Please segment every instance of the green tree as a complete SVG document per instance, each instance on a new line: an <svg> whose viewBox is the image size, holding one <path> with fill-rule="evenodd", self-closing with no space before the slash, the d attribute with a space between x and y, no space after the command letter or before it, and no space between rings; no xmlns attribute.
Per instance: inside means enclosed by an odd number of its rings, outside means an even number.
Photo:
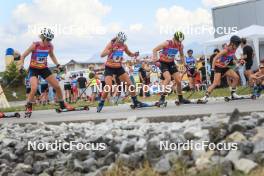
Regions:
<svg viewBox="0 0 264 176"><path fill-rule="evenodd" d="M23 84L25 76L26 76L26 71L23 70L21 73L17 68L17 66L15 62L12 62L7 68L5 72L4 71L3 80L5 85L13 86L17 86L18 85Z"/></svg>

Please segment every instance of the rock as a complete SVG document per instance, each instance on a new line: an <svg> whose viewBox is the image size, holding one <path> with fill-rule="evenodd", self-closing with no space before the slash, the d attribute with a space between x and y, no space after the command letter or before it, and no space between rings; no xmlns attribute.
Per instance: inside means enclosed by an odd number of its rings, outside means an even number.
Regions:
<svg viewBox="0 0 264 176"><path fill-rule="evenodd" d="M83 176L103 176L102 172L99 170L97 170L97 171L89 173Z"/></svg>
<svg viewBox="0 0 264 176"><path fill-rule="evenodd" d="M245 173L246 174L248 174L254 169L258 166L256 163L250 160L246 159L241 159L236 162L235 163L235 167L236 169L241 171Z"/></svg>
<svg viewBox="0 0 264 176"><path fill-rule="evenodd" d="M236 131L236 132L233 133L229 135L226 139L227 142L239 142L246 141L247 140L245 136L241 133Z"/></svg>
<svg viewBox="0 0 264 176"><path fill-rule="evenodd" d="M209 138L210 142L216 143L222 140L223 139L224 139L227 134L227 130L224 129L219 126L215 127L211 127L209 130Z"/></svg>
<svg viewBox="0 0 264 176"><path fill-rule="evenodd" d="M23 155L27 148L26 149L27 145L23 143L18 143L20 144L17 144L15 148L16 148L15 153L15 154L19 156Z"/></svg>
<svg viewBox="0 0 264 176"><path fill-rule="evenodd" d="M158 139L155 138L150 140L147 143L147 148L146 155L147 159L151 164L153 160L154 161L160 160L158 159L162 156L163 152L164 151L160 150L160 143Z"/></svg>
<svg viewBox="0 0 264 176"><path fill-rule="evenodd" d="M135 151L143 150L146 146L146 140L142 138L141 138L136 142L135 147Z"/></svg>
<svg viewBox="0 0 264 176"><path fill-rule="evenodd" d="M111 152L103 159L104 166L105 165L110 165L110 164L115 162L115 153Z"/></svg>
<svg viewBox="0 0 264 176"><path fill-rule="evenodd" d="M264 151L264 139L254 142L254 151L252 152L257 153L263 153Z"/></svg>
<svg viewBox="0 0 264 176"><path fill-rule="evenodd" d="M168 173L171 168L171 166L169 160L166 158L161 159L157 164L156 162L156 165L154 166L154 170L159 173L161 174L165 174Z"/></svg>
<svg viewBox="0 0 264 176"><path fill-rule="evenodd" d="M232 133L237 131L240 132L245 132L247 129L245 125L240 122L234 122L236 123L232 123L230 126L229 131Z"/></svg>
<svg viewBox="0 0 264 176"><path fill-rule="evenodd" d="M44 153L35 153L34 156L34 160L37 161L41 161L46 160L46 154Z"/></svg>
<svg viewBox="0 0 264 176"><path fill-rule="evenodd" d="M120 156L118 158L119 161L126 166L133 169L138 167L140 163L143 159L143 153L139 152L135 153L130 154L132 155L123 154L120 154Z"/></svg>
<svg viewBox="0 0 264 176"><path fill-rule="evenodd" d="M14 139L6 138L5 137L2 141L3 148L4 146L5 148L8 147L15 147L17 145L18 141Z"/></svg>
<svg viewBox="0 0 264 176"><path fill-rule="evenodd" d="M195 135L198 131L201 131L201 127L189 127L185 129L184 134L184 138L187 140L192 140L199 139L199 137Z"/></svg>
<svg viewBox="0 0 264 176"><path fill-rule="evenodd" d="M230 161L234 162L233 163L237 162L240 158L242 154L241 151L237 150L231 150L225 158L225 160Z"/></svg>
<svg viewBox="0 0 264 176"><path fill-rule="evenodd" d="M210 165L211 163L210 158L213 156L214 152L215 151L210 151L203 153L195 162L196 168L199 170L207 169Z"/></svg>
<svg viewBox="0 0 264 176"><path fill-rule="evenodd" d="M253 143L259 141L259 140L263 140L264 138L264 128L258 127L256 129L257 133L252 137L250 139Z"/></svg>
<svg viewBox="0 0 264 176"><path fill-rule="evenodd" d="M171 165L175 163L178 159L178 154L177 156L176 152L172 152L165 154L165 158L171 163Z"/></svg>
<svg viewBox="0 0 264 176"><path fill-rule="evenodd" d="M235 109L234 110L231 115L229 120L229 124L230 124L239 120L240 114L239 110L237 108Z"/></svg>
<svg viewBox="0 0 264 176"><path fill-rule="evenodd" d="M45 153L47 157L51 158L56 156L59 152L58 150L47 150L49 151L45 151L47 152Z"/></svg>
<svg viewBox="0 0 264 176"><path fill-rule="evenodd" d="M134 151L135 147L135 144L131 142L125 141L124 141L121 146L120 148L120 152L122 153L129 154L129 153Z"/></svg>
<svg viewBox="0 0 264 176"><path fill-rule="evenodd" d="M20 163L16 166L15 170L20 171L27 173L30 173L32 171L32 167L30 165L26 165L22 163Z"/></svg>
<svg viewBox="0 0 264 176"><path fill-rule="evenodd" d="M88 159L83 162L84 171L87 172L92 171L90 170L96 169L97 162L96 161L94 158L90 158Z"/></svg>
<svg viewBox="0 0 264 176"><path fill-rule="evenodd" d="M34 161L33 157L31 155L27 155L24 161L25 164L28 165L32 165Z"/></svg>
<svg viewBox="0 0 264 176"><path fill-rule="evenodd" d="M18 171L14 173L13 176L31 176L31 174L25 173L21 171Z"/></svg>
<svg viewBox="0 0 264 176"><path fill-rule="evenodd" d="M260 126L264 123L264 117L262 117L257 120L257 125Z"/></svg>
<svg viewBox="0 0 264 176"><path fill-rule="evenodd" d="M242 152L243 154L248 155L252 153L254 149L254 144L253 143L248 141L245 141L239 144L239 148Z"/></svg>
<svg viewBox="0 0 264 176"><path fill-rule="evenodd" d="M38 176L50 176L48 173L44 172L45 173L42 173Z"/></svg>
<svg viewBox="0 0 264 176"><path fill-rule="evenodd" d="M74 171L78 172L82 172L84 169L84 168L81 161L80 161L76 159L74 161L74 166L73 167Z"/></svg>
<svg viewBox="0 0 264 176"><path fill-rule="evenodd" d="M10 151L6 151L4 152L0 155L0 159L4 159L10 161L8 162L16 161L17 160L17 156L10 152Z"/></svg>
<svg viewBox="0 0 264 176"><path fill-rule="evenodd" d="M34 163L33 167L33 171L35 174L39 174L43 172L43 171L49 167L49 162L40 161L36 161L38 162Z"/></svg>
<svg viewBox="0 0 264 176"><path fill-rule="evenodd" d="M234 166L232 162L230 161L223 161L220 165L221 175L232 175L233 169L234 171Z"/></svg>

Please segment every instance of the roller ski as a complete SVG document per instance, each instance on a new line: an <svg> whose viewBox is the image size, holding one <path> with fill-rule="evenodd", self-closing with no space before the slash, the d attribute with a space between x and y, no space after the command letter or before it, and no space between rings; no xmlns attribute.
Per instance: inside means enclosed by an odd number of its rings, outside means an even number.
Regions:
<svg viewBox="0 0 264 176"><path fill-rule="evenodd" d="M54 110L58 113L66 112L77 111L88 111L89 109L89 107L87 106L83 106L77 107L75 108L65 103L64 104L60 106L61 107Z"/></svg>
<svg viewBox="0 0 264 176"><path fill-rule="evenodd" d="M130 107L132 109L138 109L145 108L156 107L165 106L163 107L167 106L167 102L164 102L162 105L157 103L151 104L143 103L138 101L136 104L131 104Z"/></svg>
<svg viewBox="0 0 264 176"><path fill-rule="evenodd" d="M264 86L260 85L256 85L255 87L254 85L253 91L251 97L251 99L255 100L261 96L261 92L262 92Z"/></svg>
<svg viewBox="0 0 264 176"><path fill-rule="evenodd" d="M31 106L33 106L32 103L28 102L26 106L25 115L24 113L24 118L30 118L32 114L33 107Z"/></svg>
<svg viewBox="0 0 264 176"><path fill-rule="evenodd" d="M179 95L179 100L177 100L176 99L175 104L178 106L182 104L193 104L190 100L183 98L182 95Z"/></svg>
<svg viewBox="0 0 264 176"><path fill-rule="evenodd" d="M236 92L232 92L231 95L231 97L224 97L224 99L226 102L238 100L248 99L250 98L246 98L242 96L237 95Z"/></svg>
<svg viewBox="0 0 264 176"><path fill-rule="evenodd" d="M165 99L165 95L161 95L160 100L154 104L155 106L160 107L167 107L167 101Z"/></svg>
<svg viewBox="0 0 264 176"><path fill-rule="evenodd" d="M14 113L10 113L6 114L2 112L0 112L0 118L14 118L12 117L20 118L21 115L20 114L16 112Z"/></svg>
<svg viewBox="0 0 264 176"><path fill-rule="evenodd" d="M196 104L206 104L208 101L208 97L209 97L208 93L202 98L197 100Z"/></svg>

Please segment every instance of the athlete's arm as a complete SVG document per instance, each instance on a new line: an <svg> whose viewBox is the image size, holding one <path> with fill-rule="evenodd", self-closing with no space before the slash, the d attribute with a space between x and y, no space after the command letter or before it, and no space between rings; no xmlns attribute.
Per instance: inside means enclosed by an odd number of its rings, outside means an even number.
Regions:
<svg viewBox="0 0 264 176"><path fill-rule="evenodd" d="M216 60L220 58L226 54L227 52L227 50L223 50L221 51L214 57L213 61L212 68L215 69L215 64Z"/></svg>
<svg viewBox="0 0 264 176"><path fill-rule="evenodd" d="M35 46L35 44L32 44L22 55L20 59L22 67L24 65L24 61L27 56L34 50Z"/></svg>
<svg viewBox="0 0 264 176"><path fill-rule="evenodd" d="M179 51L180 57L182 64L186 65L184 54L183 50L183 46L181 44L181 47Z"/></svg>
<svg viewBox="0 0 264 176"><path fill-rule="evenodd" d="M165 41L167 42L164 42L158 45L158 46L153 49L153 59L152 57L153 62L157 62L158 60L158 52L169 45L169 42Z"/></svg>
<svg viewBox="0 0 264 176"><path fill-rule="evenodd" d="M134 53L132 52L128 49L127 45L124 46L126 46L124 51L125 51L126 54L131 57L136 57L137 56L137 52Z"/></svg>
<svg viewBox="0 0 264 176"><path fill-rule="evenodd" d="M53 62L56 66L59 65L58 61L54 53L53 49L51 49L49 53L49 55Z"/></svg>
<svg viewBox="0 0 264 176"><path fill-rule="evenodd" d="M103 58L104 57L110 54L111 54L112 50L111 47L111 43L108 43L106 47L102 52L100 56Z"/></svg>

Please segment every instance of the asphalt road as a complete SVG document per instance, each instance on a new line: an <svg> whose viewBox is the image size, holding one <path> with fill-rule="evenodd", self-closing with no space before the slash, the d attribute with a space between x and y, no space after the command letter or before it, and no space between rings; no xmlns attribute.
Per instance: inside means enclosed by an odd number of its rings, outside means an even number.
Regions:
<svg viewBox="0 0 264 176"><path fill-rule="evenodd" d="M72 122L76 122L93 121L97 122L104 121L108 119L116 120L125 119L144 118L148 118L152 121L165 121L172 120L176 121L183 118L195 118L199 116L209 115L213 113L217 114L222 113L231 113L236 107L241 112L249 112L260 111L264 112L264 98L256 100L252 100L248 99L226 102L222 99L210 101L206 104L193 104L176 106L173 101L169 102L167 108L156 108L158 107L145 108L134 110L130 109L129 104L125 104L116 106L109 107L105 107L101 113L97 113L95 108L93 107L88 111L79 111L62 113L58 114L53 110L37 111L33 112L32 117L28 119L24 118L8 118L0 119L0 124L7 123L29 123L44 122L49 123ZM21 112L22 117L24 112Z"/></svg>

